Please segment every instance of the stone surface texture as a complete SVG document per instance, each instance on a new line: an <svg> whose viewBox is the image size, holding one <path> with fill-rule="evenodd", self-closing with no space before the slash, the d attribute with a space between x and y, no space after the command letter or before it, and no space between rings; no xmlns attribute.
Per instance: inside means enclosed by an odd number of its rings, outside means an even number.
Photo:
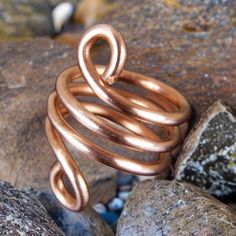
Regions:
<svg viewBox="0 0 236 236"><path fill-rule="evenodd" d="M0 178L1 178L20 188L27 186L36 188L43 191L49 189L48 180L48 172L51 165L56 159L47 142L44 130L44 122L46 115L46 108L47 98L49 94L54 88L56 77L61 71L71 65L76 64L76 51L69 47L55 43L54 41L44 38L40 38L23 42L2 44L0 52L0 111L1 115L0 124ZM87 179L90 189L92 202L107 201L115 195L116 183L116 171L103 165L81 157L75 152L74 157L78 162Z"/></svg>
<svg viewBox="0 0 236 236"><path fill-rule="evenodd" d="M3 181L0 181L0 234L3 235L43 235L47 236L54 235L64 235L64 233L60 230L52 219L48 215L45 209L40 202L36 198L31 195L27 193L22 192L13 187L9 184Z"/></svg>
<svg viewBox="0 0 236 236"><path fill-rule="evenodd" d="M12 40L18 38L26 38L34 36L54 35L55 33L52 17L52 11L55 6L61 3L66 2L70 2L76 5L80 0L70 0L66 1L62 0L33 0L35 1L27 0L2 0L0 3L0 41Z"/></svg>
<svg viewBox="0 0 236 236"><path fill-rule="evenodd" d="M100 22L110 24L121 32L127 44L128 54L126 68L138 72L154 77L171 85L183 93L193 106L196 111L198 119L202 112L214 102L219 99L224 100L235 106L236 104L236 47L236 43L235 39L236 33L235 23L236 19L236 1L232 0L221 1L215 0L198 0L194 1L188 0L132 0L128 1L124 0L117 1L117 7ZM102 57L100 53L97 57L101 60Z"/></svg>
<svg viewBox="0 0 236 236"><path fill-rule="evenodd" d="M93 209L91 206L89 206L81 212L73 212L65 208L57 201L52 193L42 193L38 191L30 190L31 194L33 192L44 206L49 214L56 223L67 236L75 236L73 235L82 236L113 236L114 234L107 224L101 218Z"/></svg>
<svg viewBox="0 0 236 236"><path fill-rule="evenodd" d="M129 236L160 235L164 236L168 235L175 236L179 235L183 236L196 235L206 235L210 236L221 235L227 235L234 236L236 231L236 215L230 208L209 195L204 193L199 189L192 185L185 183L180 183L175 181L153 180L149 180L141 183L136 186L130 196L127 202L119 220L117 230L117 235L124 236Z"/></svg>
<svg viewBox="0 0 236 236"><path fill-rule="evenodd" d="M228 106L220 101L218 101L211 106L203 115L199 122L186 140L185 144L184 144L176 165L175 179L182 181L186 181L198 186L209 193L221 198L236 194L236 119L235 112Z"/></svg>

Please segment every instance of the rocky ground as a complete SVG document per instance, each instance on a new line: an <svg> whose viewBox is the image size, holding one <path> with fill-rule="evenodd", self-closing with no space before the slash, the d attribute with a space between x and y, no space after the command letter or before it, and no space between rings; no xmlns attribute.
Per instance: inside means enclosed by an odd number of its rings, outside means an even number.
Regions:
<svg viewBox="0 0 236 236"><path fill-rule="evenodd" d="M56 34L51 12L61 1L35 1L31 4L25 0L15 4L10 1L1 1L0 6L0 41L4 41L0 46L0 191L0 235L115 235L229 235L236 236L236 115L235 111L236 105L235 38L236 2L232 0L221 1L211 0L202 1L184 0L144 0L116 1L107 15L98 22L111 24L121 32L127 44L128 52L126 68L138 72L148 75L165 82L176 88L186 96L193 108L190 130L181 150L174 168L174 173L167 172L160 176L150 179L120 173L99 163L95 163L80 156L71 148L72 153L87 179L91 193L91 204L81 213L71 212L62 207L53 196L48 183L48 171L55 158L46 140L44 129L47 96L54 88L55 79L59 72L71 65L76 64L76 52L75 48L59 43L49 37L39 38L34 36L51 35ZM106 63L109 55L106 45L99 43L94 51L94 60L101 64ZM86 133L91 139L116 150L121 153L125 151L109 145L103 140L98 140L90 133ZM8 41L19 37L21 42ZM146 159L146 155L139 155L139 159ZM94 21L87 20L85 26ZM78 1L71 1L77 7Z"/></svg>

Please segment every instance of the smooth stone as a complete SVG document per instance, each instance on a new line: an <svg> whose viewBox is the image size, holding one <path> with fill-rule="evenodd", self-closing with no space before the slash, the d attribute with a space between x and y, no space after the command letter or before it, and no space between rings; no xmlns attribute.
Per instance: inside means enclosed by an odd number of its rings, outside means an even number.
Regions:
<svg viewBox="0 0 236 236"><path fill-rule="evenodd" d="M72 236L76 235L81 236L102 236L100 235L109 236L113 236L114 234L111 229L107 224L91 206L87 206L83 211L79 212L73 212L69 210L64 207L57 201L52 193L42 193L38 191L28 190L33 192L44 206L48 212L49 215L53 218L56 223L67 236Z"/></svg>
<svg viewBox="0 0 236 236"><path fill-rule="evenodd" d="M130 194L130 192L120 192L119 191L118 196L121 200L126 201L128 197Z"/></svg>
<svg viewBox="0 0 236 236"><path fill-rule="evenodd" d="M175 178L180 181L187 181L199 187L210 194L223 199L232 197L235 201L236 187L236 113L227 105L219 101L211 106L202 116L201 120L196 125L184 144L176 166L176 171Z"/></svg>
<svg viewBox="0 0 236 236"><path fill-rule="evenodd" d="M56 161L56 157L52 152L46 138L44 124L46 113L47 98L49 94L54 88L57 75L68 66L76 64L76 51L70 47L56 43L52 40L45 38L36 38L36 39L23 42L0 44L0 66L1 70L0 75L0 111L1 115L0 124L0 138L1 142L0 151L0 178L9 182L13 185L19 188L26 187L32 187L44 191L49 191L48 173L51 165ZM73 158L77 161L81 169L85 176L90 188L91 198L91 205L100 202L107 202L116 195L116 170L81 156L77 151L71 149ZM87 137L96 142L97 136L93 133L88 133ZM85 135L87 130L80 129Z"/></svg>
<svg viewBox="0 0 236 236"><path fill-rule="evenodd" d="M112 199L110 203L109 202L108 207L110 211L114 211L121 210L123 208L124 204L123 200L119 198L116 198Z"/></svg>
<svg viewBox="0 0 236 236"><path fill-rule="evenodd" d="M98 203L94 205L93 208L97 213L102 214L107 212L107 210L104 204L100 203Z"/></svg>
<svg viewBox="0 0 236 236"><path fill-rule="evenodd" d="M120 191L130 191L132 187L132 185L121 185L123 186L119 186L118 189Z"/></svg>
<svg viewBox="0 0 236 236"><path fill-rule="evenodd" d="M107 14L106 18L99 22L109 24L113 26L122 34L127 46L128 52L128 56L125 68L129 70L141 73L145 75L154 77L178 89L189 101L193 107L194 111L194 119L198 119L203 112L214 102L219 99L225 100L233 106L236 106L236 85L235 81L236 53L236 42L235 38L236 30L235 24L236 14L236 1L230 0L226 1L198 0L165 1L147 0L119 0L114 10ZM97 57L97 61L101 63L106 54L109 58L109 53L105 49L107 45L101 46L103 51L98 50ZM103 62L107 64L107 59ZM177 4L169 4L173 2Z"/></svg>
<svg viewBox="0 0 236 236"><path fill-rule="evenodd" d="M1 180L0 183L0 234L3 235L43 235L47 236L54 235L65 235L57 226L53 220L52 220L43 206L33 195L18 190L6 182Z"/></svg>
<svg viewBox="0 0 236 236"><path fill-rule="evenodd" d="M183 236L196 235L196 236L207 235L211 236L218 235L235 235L236 229L236 215L229 207L207 194L203 192L198 188L192 185L175 181L157 180L153 179L142 182L137 185L130 195L118 222L117 231L117 235L124 236L165 235L179 235Z"/></svg>

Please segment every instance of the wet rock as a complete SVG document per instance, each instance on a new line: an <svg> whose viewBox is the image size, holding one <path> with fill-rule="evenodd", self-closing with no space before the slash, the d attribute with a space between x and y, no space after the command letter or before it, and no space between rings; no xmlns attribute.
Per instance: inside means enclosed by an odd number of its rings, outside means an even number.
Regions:
<svg viewBox="0 0 236 236"><path fill-rule="evenodd" d="M122 0L117 3L117 8L107 15L107 18L100 22L112 25L121 32L127 44L128 50L128 55L126 68L147 75L152 76L173 86L183 93L193 106L199 119L201 113L214 102L219 99L224 100L235 106L236 104L236 85L235 81L236 53L235 40L236 30L235 25L236 13L234 9L236 8L236 1L232 0L224 1L201 0L193 1L188 0L170 1L142 0L132 0L130 1ZM103 57L100 53L98 57L100 61Z"/></svg>
<svg viewBox="0 0 236 236"><path fill-rule="evenodd" d="M58 44L51 40L41 38L19 43L7 43L1 45L0 56L0 114L1 112L0 127L0 178L1 178L20 188L27 186L45 191L49 189L48 178L48 172L50 167L56 159L47 142L44 130L44 122L46 114L46 108L47 98L49 94L54 88L56 77L60 71L67 67L76 63L76 52L74 49ZM90 187L91 197L91 203L100 202L106 202L115 196L116 184L116 171L110 168L82 157L78 156L78 152L74 152L73 156L78 162L87 180Z"/></svg>
<svg viewBox="0 0 236 236"><path fill-rule="evenodd" d="M228 197L236 193L236 118L235 113L229 106L219 101L211 106L203 115L201 119L187 139L182 149L183 150L179 157L176 167L175 179L182 181L186 181L198 186L209 193L221 198Z"/></svg>
<svg viewBox="0 0 236 236"><path fill-rule="evenodd" d="M41 193L35 190L34 193L44 206L48 212L49 215L53 218L56 223L67 236L72 236L76 235L81 236L99 236L103 235L106 236L110 236L114 235L114 234L107 224L103 221L101 217L95 212L91 206L86 207L82 212L73 212L61 206L55 198L52 193ZM29 190L32 191L34 190Z"/></svg>
<svg viewBox="0 0 236 236"><path fill-rule="evenodd" d="M151 180L145 181L137 185L130 196L120 217L117 228L117 235L127 236L150 235L179 235L183 236L192 235L235 235L236 229L236 216L230 208L207 194L201 192L201 190L194 186L186 183L180 183L175 181L155 180Z"/></svg>
<svg viewBox="0 0 236 236"><path fill-rule="evenodd" d="M18 190L9 184L3 181L0 181L0 229L1 235L60 235L64 235L62 232L48 215L45 209L42 205L36 198L29 194Z"/></svg>

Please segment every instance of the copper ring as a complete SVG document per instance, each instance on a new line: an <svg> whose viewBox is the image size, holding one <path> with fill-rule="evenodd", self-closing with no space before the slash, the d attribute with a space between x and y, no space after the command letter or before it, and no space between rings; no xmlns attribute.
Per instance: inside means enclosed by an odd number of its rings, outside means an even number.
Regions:
<svg viewBox="0 0 236 236"><path fill-rule="evenodd" d="M56 90L49 95L47 108L48 116L45 124L48 141L57 158L56 162L50 170L50 184L58 200L67 208L74 211L80 211L86 206L89 200L89 191L86 181L77 164L64 144L64 139L82 154L91 159L125 172L140 175L155 175L162 172L168 168L172 154L180 145L186 133L180 134L179 125L187 127L187 122L190 116L190 107L186 99L177 91L171 87L155 79L122 69L126 58L126 46L121 36L113 27L106 25L97 25L88 30L81 38L78 49L78 66L73 66L65 70L57 77ZM124 146L135 151L153 152L157 154L156 161L148 162L135 160L107 150L92 142L72 127L65 119L66 114L72 116L81 124L90 130L106 139ZM108 66L94 65L91 60L90 51L93 45L99 38L108 42L111 49L111 57ZM143 88L150 92L147 96L138 96L127 91L112 87L117 80ZM97 97L110 106L110 107L91 102L80 102L76 96ZM147 127L145 123L156 125L162 128L168 137L163 137ZM63 180L64 173L68 178L74 190L74 197L67 189ZM83 83L77 81L83 79ZM114 123L120 125L115 127Z"/></svg>

